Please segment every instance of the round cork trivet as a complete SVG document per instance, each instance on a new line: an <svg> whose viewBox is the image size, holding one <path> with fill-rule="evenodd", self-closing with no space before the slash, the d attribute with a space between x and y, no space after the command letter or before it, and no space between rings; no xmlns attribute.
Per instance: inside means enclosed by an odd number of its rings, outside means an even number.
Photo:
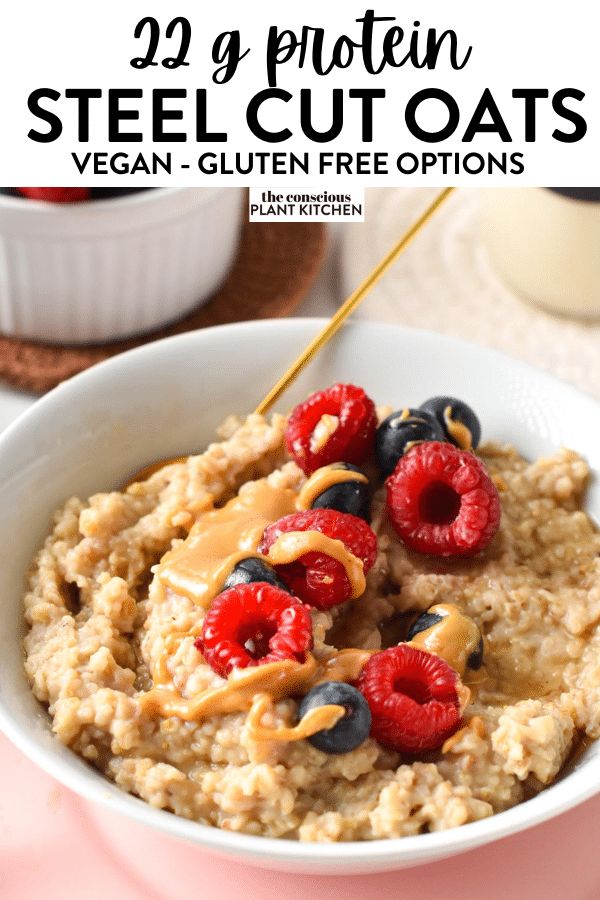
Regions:
<svg viewBox="0 0 600 900"><path fill-rule="evenodd" d="M97 362L137 346L168 336L209 326L247 320L285 316L295 309L314 281L323 260L326 241L325 226L321 223L283 223L246 223L243 227L238 254L226 281L207 302L176 322L150 333L121 341L94 345L54 345L19 339L0 335L0 378L16 387L41 393Z"/></svg>

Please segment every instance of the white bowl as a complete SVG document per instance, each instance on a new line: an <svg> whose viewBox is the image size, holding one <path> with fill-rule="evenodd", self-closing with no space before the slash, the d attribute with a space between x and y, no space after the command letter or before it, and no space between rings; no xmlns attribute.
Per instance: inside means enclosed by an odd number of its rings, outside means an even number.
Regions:
<svg viewBox="0 0 600 900"><path fill-rule="evenodd" d="M21 602L25 572L48 527L52 512L67 496L111 489L148 461L202 448L213 438L215 428L227 412L247 413L322 324L321 320L291 320L236 324L183 335L152 344L114 358L70 380L39 401L0 436L0 591L3 627L0 633L0 727L22 750L50 774L85 797L147 825L198 844L217 853L261 866L297 872L344 873L384 871L442 858L524 829L569 809L600 790L600 743L592 744L567 776L533 799L493 817L447 831L397 839L320 845L249 836L206 827L158 810L124 793L53 738L46 713L33 698L24 675L21 641L24 631ZM447 337L382 324L350 324L310 366L280 404L284 410L311 391L339 379L361 384L380 403L415 405L437 392L463 396L480 414L485 438L512 442L529 458L566 444L584 453L596 474L600 468L600 406L588 396L542 372L488 350ZM589 490L588 509L600 519L600 493L596 479Z"/></svg>
<svg viewBox="0 0 600 900"><path fill-rule="evenodd" d="M0 195L0 333L23 338L60 343L86 343L112 340L149 331L178 318L209 297L226 276L238 244L243 193L242 188L159 188L121 197L70 204L57 204Z"/></svg>

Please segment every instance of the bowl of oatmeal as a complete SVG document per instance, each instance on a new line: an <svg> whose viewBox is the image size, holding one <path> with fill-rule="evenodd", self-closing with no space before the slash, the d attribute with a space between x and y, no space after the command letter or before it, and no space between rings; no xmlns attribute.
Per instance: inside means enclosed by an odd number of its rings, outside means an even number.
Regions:
<svg viewBox="0 0 600 900"><path fill-rule="evenodd" d="M350 324L266 418L249 414L261 395L321 325L316 319L239 324L175 337L104 362L50 393L0 437L3 612L0 726L21 749L64 784L108 808L237 860L293 871L335 873L382 871L447 856L534 825L600 791L595 739L600 729L600 584L596 430L599 414L597 402L548 375L482 348L437 335L372 324Z"/></svg>

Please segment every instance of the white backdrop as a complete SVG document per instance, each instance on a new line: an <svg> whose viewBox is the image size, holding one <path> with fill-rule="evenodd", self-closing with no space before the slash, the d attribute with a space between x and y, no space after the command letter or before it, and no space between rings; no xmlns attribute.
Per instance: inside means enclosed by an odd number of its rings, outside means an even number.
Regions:
<svg viewBox="0 0 600 900"><path fill-rule="evenodd" d="M226 153L225 166L235 168L235 152L311 153L311 164L321 152L388 153L390 174L351 175L352 184L450 184L597 185L597 162L600 149L600 107L595 3L587 0L486 3L476 0L435 0L377 1L376 14L396 16L397 21L376 25L377 48L385 29L395 24L405 28L407 43L413 30L423 38L427 27L456 30L460 56L472 45L471 58L461 71L452 69L443 51L435 71L406 66L368 75L358 54L351 66L322 78L295 60L279 67L278 85L294 95L288 103L273 98L264 105L260 116L265 127L293 131L290 141L269 145L252 136L245 121L249 98L267 86L265 51L269 24L300 31L303 24L326 28L325 48L330 48L339 34L361 37L356 20L372 3L349 0L305 0L301 3L235 0L206 4L191 0L130 0L92 5L78 0L30 0L3 4L0 37L0 98L2 113L0 176L3 184L74 184L81 180L70 154L127 152L130 161L141 151L150 160L152 152L171 153L171 175L93 175L89 167L82 178L86 184L236 184L261 185L339 184L331 169L319 176L315 162L310 174L201 174L196 164L203 152ZM400 153L499 153L523 152L525 171L518 175L471 175L432 167L427 174L400 175L394 163ZM405 105L413 93L432 86L450 92L460 108L460 123L454 136L438 144L423 144L409 133L404 118ZM566 101L586 118L589 131L578 143L561 143L551 137L555 128L573 129L552 110L551 98L537 102L537 140L529 143L524 140L524 102L511 97L513 88L545 88L551 96L561 88L576 88L586 93L583 101ZM132 57L144 55L148 39L132 37L139 19L154 15L164 30L173 16L187 16L193 28L187 67L170 70L159 64L163 57L177 54L178 39L160 40L156 66L138 71L129 64ZM328 144L314 144L300 132L299 91L311 87L316 125L325 128L331 120L332 88L344 89L344 126L340 137ZM139 111L139 121L123 122L123 128L142 132L142 143L108 142L107 93L109 89L142 88L143 98L123 101L122 107ZM210 80L216 65L211 58L212 43L220 31L240 29L242 48L251 50L228 85L216 85ZM62 136L51 144L36 143L26 137L31 127L48 128L27 110L28 94L40 87L56 89L62 97L45 105L56 110L63 124ZM480 134L468 145L460 140L484 88L490 88L513 140L504 143L497 134ZM188 141L152 144L151 90L164 88L187 89L186 100L170 99L164 107L182 112L183 120L166 122L166 130L187 132ZM360 102L347 96L349 89L385 88L386 99L374 101L374 141L360 145ZM99 88L104 96L90 101L90 141L84 144L77 141L77 102L63 96L68 88ZM207 89L208 129L227 132L227 143L195 142L195 89ZM437 100L422 105L418 121L430 129L442 127L448 115Z"/></svg>

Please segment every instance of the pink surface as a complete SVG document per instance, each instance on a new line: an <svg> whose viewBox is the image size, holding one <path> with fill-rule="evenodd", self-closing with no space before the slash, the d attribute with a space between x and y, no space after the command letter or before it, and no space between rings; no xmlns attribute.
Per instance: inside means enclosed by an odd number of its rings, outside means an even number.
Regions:
<svg viewBox="0 0 600 900"><path fill-rule="evenodd" d="M324 899L359 900L375 897L385 900L503 900L596 900L600 897L600 796L558 819L519 835L437 864L382 875L341 878L289 875L267 872L216 858L202 851L96 809L53 781L0 736L0 896L5 900L108 900L181 900L200 897L210 900L316 900Z"/></svg>

